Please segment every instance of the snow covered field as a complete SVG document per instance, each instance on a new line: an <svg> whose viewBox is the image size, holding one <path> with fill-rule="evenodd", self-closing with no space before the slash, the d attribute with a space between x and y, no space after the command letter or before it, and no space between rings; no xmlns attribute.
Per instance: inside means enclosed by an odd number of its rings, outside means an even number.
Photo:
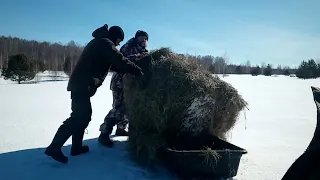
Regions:
<svg viewBox="0 0 320 180"><path fill-rule="evenodd" d="M104 148L98 145L97 140L99 133L99 127L105 116L111 108L112 98L109 88L110 77L109 75L103 85L92 99L93 117L88 129L88 134L85 134L85 144L89 144L91 152L85 155L74 157L69 157L69 151L71 139L69 139L63 150L69 158L69 164L63 165L55 162L43 154L44 149L51 141L55 132L62 122L70 115L70 94L66 91L67 79L63 78L59 81L54 82L46 81L45 76L39 84L17 84L0 79L0 180L18 180L63 179L74 180L84 179L125 180L162 179L175 179L165 170L154 173L147 172L134 164L127 156L125 139L117 138L120 142L111 149ZM320 86L319 79L307 80L301 80L291 77L273 77L242 75L232 75L222 78L232 84L244 97L248 101L250 110L240 116L239 121L230 134L230 142L248 150L248 154L243 156L236 180L279 180L293 162L305 149L312 137L316 122L316 109L314 104L310 86Z"/></svg>

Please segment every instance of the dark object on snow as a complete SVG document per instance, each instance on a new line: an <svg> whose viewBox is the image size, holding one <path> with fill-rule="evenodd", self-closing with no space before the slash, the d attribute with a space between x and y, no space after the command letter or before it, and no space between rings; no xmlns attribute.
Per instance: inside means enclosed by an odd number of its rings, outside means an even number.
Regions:
<svg viewBox="0 0 320 180"><path fill-rule="evenodd" d="M164 158L166 163L171 170L179 177L186 178L230 178L236 176L241 158L243 154L247 154L246 150L225 141L215 136L201 136L197 138L189 136L181 136L169 142L171 148L167 148L164 154ZM192 142L194 143L187 143Z"/></svg>
<svg viewBox="0 0 320 180"><path fill-rule="evenodd" d="M320 179L320 175L317 171L319 170L320 164L320 89L315 87L311 87L313 94L314 100L317 110L317 122L316 127L313 138L312 139L309 145L306 150L291 166L286 173L282 179L283 180L313 180Z"/></svg>

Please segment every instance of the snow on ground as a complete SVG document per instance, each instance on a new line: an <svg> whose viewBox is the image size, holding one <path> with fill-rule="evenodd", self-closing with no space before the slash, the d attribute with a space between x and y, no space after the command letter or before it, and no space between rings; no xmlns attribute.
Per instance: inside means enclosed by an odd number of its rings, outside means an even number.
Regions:
<svg viewBox="0 0 320 180"><path fill-rule="evenodd" d="M70 94L66 91L67 79L62 77L57 82L50 81L43 73L39 84L23 84L19 85L7 80L0 79L0 180L29 179L66 179L70 180L77 179L129 179L174 179L165 169L155 173L149 172L134 164L127 156L125 138L117 138L118 142L114 148L110 149L99 146L96 139L99 134L99 127L112 105L112 95L109 89L110 75L92 99L93 116L88 129L88 134L85 134L85 143L90 145L90 153L76 157L69 156L71 138L64 146L63 150L69 158L69 164L63 165L55 162L43 154L44 149L51 141L55 132L60 125L70 114ZM318 79L308 80L300 80L293 77L286 77L282 76L272 77L241 75L232 75L222 78L237 88L249 104L249 111L239 117L239 121L230 134L230 142L248 150L248 154L242 157L241 162L236 180L276 180L280 179L292 163L305 149L312 137L316 122L316 111L310 86L320 86Z"/></svg>

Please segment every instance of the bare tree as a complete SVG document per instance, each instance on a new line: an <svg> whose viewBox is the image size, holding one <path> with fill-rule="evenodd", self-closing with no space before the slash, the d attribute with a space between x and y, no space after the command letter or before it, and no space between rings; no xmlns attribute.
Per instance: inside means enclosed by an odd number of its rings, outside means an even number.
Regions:
<svg viewBox="0 0 320 180"><path fill-rule="evenodd" d="M281 65L278 65L276 69L274 70L274 74L279 74L277 75L283 74L283 70Z"/></svg>
<svg viewBox="0 0 320 180"><path fill-rule="evenodd" d="M227 52L225 52L223 57L224 61L223 68L223 78L225 76L226 72L227 65L229 62L229 57L227 56Z"/></svg>
<svg viewBox="0 0 320 180"><path fill-rule="evenodd" d="M1 47L0 58L0 69L3 69L3 47Z"/></svg>
<svg viewBox="0 0 320 180"><path fill-rule="evenodd" d="M266 63L264 62L262 62L261 65L261 74L264 74L264 71L266 67Z"/></svg>
<svg viewBox="0 0 320 180"><path fill-rule="evenodd" d="M250 74L251 68L251 64L249 60L247 60L245 67L246 65L246 74Z"/></svg>

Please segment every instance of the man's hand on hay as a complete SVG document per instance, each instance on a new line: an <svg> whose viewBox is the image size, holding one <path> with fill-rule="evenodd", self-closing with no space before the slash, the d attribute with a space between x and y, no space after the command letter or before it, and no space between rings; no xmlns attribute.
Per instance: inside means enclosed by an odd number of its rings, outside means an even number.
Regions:
<svg viewBox="0 0 320 180"><path fill-rule="evenodd" d="M134 54L128 56L129 59L135 62L136 61L138 61L145 56L148 55L148 52L144 52L140 53Z"/></svg>
<svg viewBox="0 0 320 180"><path fill-rule="evenodd" d="M145 74L142 72L142 68L137 64L131 61L132 63L136 64L136 65L140 72L141 73L135 76L142 76ZM110 70L113 72L118 72L117 68L115 66L111 66Z"/></svg>

